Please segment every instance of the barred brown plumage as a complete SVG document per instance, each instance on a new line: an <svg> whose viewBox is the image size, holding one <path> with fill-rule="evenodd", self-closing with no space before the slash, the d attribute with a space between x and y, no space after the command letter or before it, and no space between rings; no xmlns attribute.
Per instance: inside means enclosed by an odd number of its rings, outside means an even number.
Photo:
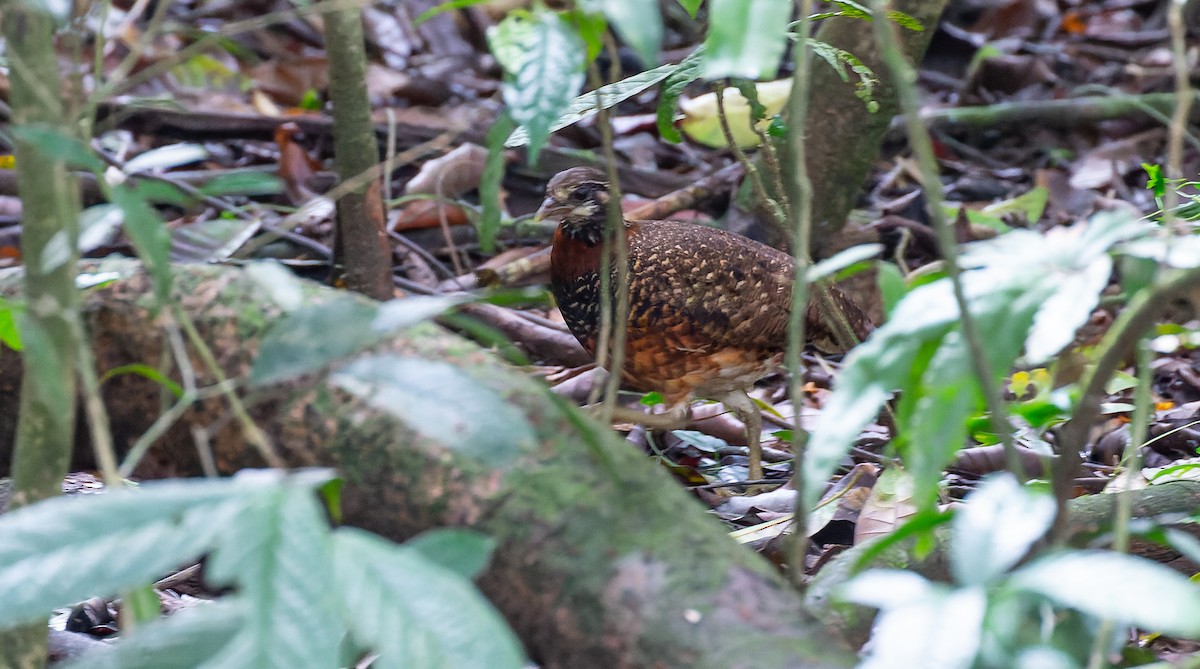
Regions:
<svg viewBox="0 0 1200 669"><path fill-rule="evenodd" d="M793 257L778 250L721 229L673 221L625 221L628 255L629 306L622 377L627 385L640 391L658 391L672 410L684 409L692 396L722 401L745 422L751 457L751 478L761 478L760 434L762 417L746 390L776 369L786 349L794 267ZM589 353L595 355L600 326L600 277L602 242L609 192L605 174L592 168L572 168L551 178L538 217L559 223L554 235L551 259L551 288L568 327ZM806 313L807 339L828 352L834 337L813 304ZM834 300L857 316L849 320L860 327L859 337L864 336L866 320L848 299L838 291ZM616 284L618 273L613 266L611 286Z"/></svg>

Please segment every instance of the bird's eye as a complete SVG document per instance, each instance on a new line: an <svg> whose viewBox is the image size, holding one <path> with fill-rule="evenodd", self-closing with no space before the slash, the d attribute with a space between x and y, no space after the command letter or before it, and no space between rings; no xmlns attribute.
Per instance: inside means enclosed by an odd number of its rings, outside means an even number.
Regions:
<svg viewBox="0 0 1200 669"><path fill-rule="evenodd" d="M569 195L569 200L581 202L591 199L592 195L601 187L597 184L591 183L585 183L574 188Z"/></svg>

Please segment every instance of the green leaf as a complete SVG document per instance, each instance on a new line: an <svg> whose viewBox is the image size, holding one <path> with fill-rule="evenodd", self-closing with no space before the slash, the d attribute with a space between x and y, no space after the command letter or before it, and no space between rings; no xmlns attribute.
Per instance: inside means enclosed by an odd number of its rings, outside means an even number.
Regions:
<svg viewBox="0 0 1200 669"><path fill-rule="evenodd" d="M414 296L377 304L343 294L335 294L332 300L292 312L277 322L264 337L259 354L252 367L249 382L253 387L286 381L318 371L330 364L377 343L393 331L436 316L462 301L462 297L438 296Z"/></svg>
<svg viewBox="0 0 1200 669"><path fill-rule="evenodd" d="M106 166L86 145L77 138L66 135L56 128L39 124L9 126L7 130L15 140L28 144L45 154L63 162L69 166L86 170L98 175L104 172Z"/></svg>
<svg viewBox="0 0 1200 669"><path fill-rule="evenodd" d="M564 112L550 125L550 133L595 115L599 109L608 109L638 94L670 76L680 68L683 64L671 64L658 67L582 94L573 99ZM523 128L517 128L503 144L510 148L525 145L529 140L529 133ZM597 95L601 103L597 107Z"/></svg>
<svg viewBox="0 0 1200 669"><path fill-rule="evenodd" d="M140 173L165 171L176 167L201 161L208 158L209 152L204 146L196 144L172 144L145 151L126 162L122 171L130 175Z"/></svg>
<svg viewBox="0 0 1200 669"><path fill-rule="evenodd" d="M805 466L807 489L813 498L853 440L895 390L904 391L898 412L898 435L908 448L918 486L918 500L924 503L937 478L937 469L959 448L966 434L964 422L978 404L979 392L967 348L959 330L958 307L948 280L942 279L911 290L897 306L891 319L850 355L814 429ZM971 312L984 336L989 365L997 377L1008 370L1023 345L1031 362L1069 343L1075 329L1086 320L1107 277L1108 249L1146 229L1128 216L1102 213L1085 226L1055 230L1046 235L1018 230L972 246L962 255L964 292Z"/></svg>
<svg viewBox="0 0 1200 669"><path fill-rule="evenodd" d="M877 282L882 300L885 315L890 319L898 303L903 297L907 290L902 273L895 264L888 262L879 262L877 266Z"/></svg>
<svg viewBox="0 0 1200 669"><path fill-rule="evenodd" d="M762 80L774 78L785 50L792 3L786 0L712 0L709 6L710 20L705 45L707 55L703 64L704 77L709 80L727 77Z"/></svg>
<svg viewBox="0 0 1200 669"><path fill-rule="evenodd" d="M1147 181L1146 188L1152 191L1155 198L1160 198L1165 195L1167 184L1160 165L1148 163L1142 163L1142 167L1147 175Z"/></svg>
<svg viewBox="0 0 1200 669"><path fill-rule="evenodd" d="M203 195L218 196L258 196L279 194L283 192L283 184L277 175L253 170L240 170L221 173L197 188Z"/></svg>
<svg viewBox="0 0 1200 669"><path fill-rule="evenodd" d="M811 266L806 274L806 281L814 282L838 272L852 265L878 256L884 249L883 244L869 243L851 247L844 250Z"/></svg>
<svg viewBox="0 0 1200 669"><path fill-rule="evenodd" d="M1019 485L1011 474L1005 473L987 477L957 513L953 521L953 540L951 544L951 565L957 581L962 584L983 586L993 582L1018 563L1052 525L1056 512L1055 499L1044 490Z"/></svg>
<svg viewBox="0 0 1200 669"><path fill-rule="evenodd" d="M339 645L345 633L345 625L337 614L331 533L314 492L315 483L329 479L328 472L320 481L311 476L290 479L264 492L223 527L223 538L206 563L206 578L219 585L238 585L238 596L248 606L244 624L235 641L211 661L214 667L338 667Z"/></svg>
<svg viewBox="0 0 1200 669"><path fill-rule="evenodd" d="M562 113L583 85L585 46L580 38L558 14L543 9L532 12L513 12L504 21L488 30L488 39L494 54L506 72L502 93L512 118L529 132L529 159L532 164L549 136L551 125Z"/></svg>
<svg viewBox="0 0 1200 669"><path fill-rule="evenodd" d="M806 42L815 55L830 66L844 82L849 82L851 71L855 76L855 95L865 103L869 112L874 113L878 108L878 104L873 95L878 79L872 69L866 65L854 54L819 40L808 38Z"/></svg>
<svg viewBox="0 0 1200 669"><path fill-rule="evenodd" d="M21 351L23 347L19 331L17 327L17 318L24 308L23 303L15 303L0 297L0 343L15 351Z"/></svg>
<svg viewBox="0 0 1200 669"><path fill-rule="evenodd" d="M485 253L493 253L496 238L499 232L501 221L501 185L505 170L504 141L513 131L515 125L507 113L501 113L487 133L485 144L488 151L480 181L479 189L482 212L478 225L481 250Z"/></svg>
<svg viewBox="0 0 1200 669"><path fill-rule="evenodd" d="M475 579L485 568L496 545L495 540L481 533L472 530L457 528L440 528L421 533L403 544L405 548L417 551L426 559L466 579Z"/></svg>
<svg viewBox="0 0 1200 669"><path fill-rule="evenodd" d="M110 190L110 200L120 208L124 215L124 228L140 259L145 265L153 281L157 305L168 304L173 277L169 263L170 243L170 233L162 220L144 199L124 185L115 185Z"/></svg>
<svg viewBox="0 0 1200 669"><path fill-rule="evenodd" d="M924 31L925 27L920 21L908 14L897 10L887 11L886 15L889 20L906 29L916 32L920 32Z"/></svg>
<svg viewBox="0 0 1200 669"><path fill-rule="evenodd" d="M871 643L861 667L865 669L882 669L886 667L937 667L969 669L981 647L984 618L987 607L987 592L978 588L953 589L927 581L909 572L886 570L872 570L855 577L843 587L843 594L848 600L881 608L872 630Z"/></svg>
<svg viewBox="0 0 1200 669"><path fill-rule="evenodd" d="M637 53L645 67L653 66L657 61L663 35L663 23L658 3L641 0L586 0L582 5L592 11L601 9L621 38Z"/></svg>
<svg viewBox="0 0 1200 669"><path fill-rule="evenodd" d="M570 23L587 47L585 62L591 62L596 59L604 48L604 39L608 32L608 22L602 13L577 9L562 12L561 16Z"/></svg>
<svg viewBox="0 0 1200 669"><path fill-rule="evenodd" d="M62 669L192 669L203 666L225 647L242 628L245 621L245 607L235 599L227 598L199 606L185 607L172 615L139 626L131 631L122 631L121 638L116 644L88 653L78 660L67 665Z"/></svg>
<svg viewBox="0 0 1200 669"><path fill-rule="evenodd" d="M108 595L153 580L181 564L195 559L212 547L225 526L236 522L245 503L262 490L264 483L239 479L212 481L203 480L148 483L135 490L114 490L101 495L53 498L6 513L0 519L0 587L5 594L0 613L0 627L46 617L46 611L96 595Z"/></svg>
<svg viewBox="0 0 1200 669"><path fill-rule="evenodd" d="M673 69L663 82L656 111L658 131L664 140L677 144L682 141L682 136L674 124L676 106L679 98L688 85L700 78L703 64L704 52L703 45L692 52Z"/></svg>
<svg viewBox="0 0 1200 669"><path fill-rule="evenodd" d="M353 639L380 654L373 665L383 669L398 669L402 667L487 667L491 669L520 669L526 665L520 645L501 617L466 579L430 560L420 551L393 545L360 530L341 528L334 535L335 568L343 615L351 622Z"/></svg>
<svg viewBox="0 0 1200 669"><path fill-rule="evenodd" d="M412 22L418 26L428 20L439 14L488 2L490 0L448 0L444 2L425 10Z"/></svg>
<svg viewBox="0 0 1200 669"><path fill-rule="evenodd" d="M337 370L329 377L330 382L361 398L376 408L391 413L417 432L463 454L494 466L510 465L522 453L535 447L536 438L532 427L524 415L457 367L444 362L383 354L360 357Z"/></svg>
<svg viewBox="0 0 1200 669"><path fill-rule="evenodd" d="M1168 568L1143 558L1107 551L1083 550L1061 553L1041 558L1017 571L1010 582L1011 587L1040 594L1062 605L1097 617L1135 625L1146 630L1189 639L1200 639L1200 586ZM1096 583L1103 583L1105 587L1096 587Z"/></svg>
<svg viewBox="0 0 1200 669"><path fill-rule="evenodd" d="M124 374L133 374L153 381L161 385L177 398L182 396L183 390L180 385L164 375L161 371L151 366L140 363L136 363L114 367L108 370L100 378L101 384L108 380Z"/></svg>
<svg viewBox="0 0 1200 669"><path fill-rule="evenodd" d="M154 588L150 585L145 584L131 589L125 590L122 594L122 615L132 615L134 623L133 627L137 627L160 617L162 604L157 595ZM122 618L123 624L128 618Z"/></svg>
<svg viewBox="0 0 1200 669"><path fill-rule="evenodd" d="M692 19L696 18L698 10L702 3L702 0L678 0L678 2L685 10Z"/></svg>

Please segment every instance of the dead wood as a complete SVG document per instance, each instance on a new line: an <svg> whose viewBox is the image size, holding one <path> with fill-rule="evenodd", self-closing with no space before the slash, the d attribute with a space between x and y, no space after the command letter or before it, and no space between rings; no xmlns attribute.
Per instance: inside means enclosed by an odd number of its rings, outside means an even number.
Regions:
<svg viewBox="0 0 1200 669"><path fill-rule="evenodd" d="M290 466L335 466L345 479L344 521L401 541L433 526L473 527L497 539L497 553L479 584L522 637L533 659L544 667L850 667L854 656L806 613L799 597L765 561L731 542L721 527L659 469L605 429L599 429L573 407L475 345L427 323L396 336L385 348L398 353L451 362L526 413L539 441L501 464L483 462L465 449L418 436L404 424L327 383L324 374L266 392L248 393L252 414ZM226 373L243 379L266 333L282 314L269 289L244 270L212 266L177 266L174 297L215 352ZM116 272L121 278L84 294L84 313L100 372L131 363L163 366L164 337L153 316L150 281L134 262L104 260L90 269ZM215 461L224 474L262 464L240 434L223 401L214 398L199 405L157 445L139 469L141 475L195 476L200 470L190 428L208 428ZM135 375L119 375L103 386L117 444L128 446L162 410L164 395L156 384ZM13 407L21 373L20 357L7 351L0 358L0 404ZM14 427L11 416L0 415L0 464L9 461ZM19 272L0 273L0 296L18 295ZM312 284L304 290L307 304L329 299L333 292Z"/></svg>

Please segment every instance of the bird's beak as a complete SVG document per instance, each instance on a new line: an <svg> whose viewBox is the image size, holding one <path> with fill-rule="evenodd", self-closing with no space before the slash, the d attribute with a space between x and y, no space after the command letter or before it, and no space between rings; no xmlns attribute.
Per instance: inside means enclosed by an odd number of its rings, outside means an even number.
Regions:
<svg viewBox="0 0 1200 669"><path fill-rule="evenodd" d="M563 217L570 212L572 208L557 202L548 196L542 203L535 215L535 221L548 221L556 223L560 223Z"/></svg>

